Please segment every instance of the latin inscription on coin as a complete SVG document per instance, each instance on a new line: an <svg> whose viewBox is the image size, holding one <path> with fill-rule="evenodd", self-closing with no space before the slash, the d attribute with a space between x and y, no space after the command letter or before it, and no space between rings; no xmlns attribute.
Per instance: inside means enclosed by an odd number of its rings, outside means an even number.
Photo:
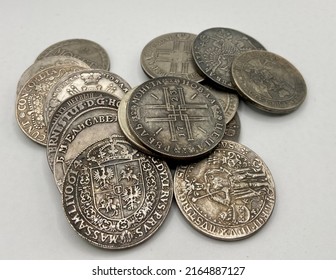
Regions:
<svg viewBox="0 0 336 280"><path fill-rule="evenodd" d="M193 44L192 50L193 56L197 65L206 76L219 85L229 88L234 89L234 86L232 82L231 69L232 62L235 56L241 53L249 50L260 49L264 50L264 47L258 42L256 40L245 34L235 30L227 28L211 28L200 33L196 38Z"/></svg>
<svg viewBox="0 0 336 280"><path fill-rule="evenodd" d="M192 56L191 47L196 35L188 33L170 33L158 37L154 39L146 45L141 54L141 65L144 71L152 78L167 76L173 76L180 77L199 82L205 79L196 71L198 70Z"/></svg>
<svg viewBox="0 0 336 280"><path fill-rule="evenodd" d="M173 195L172 178L168 167L163 161L147 156L133 149L121 135L114 135L107 139L99 142L86 149L72 163L66 175L63 190L63 205L68 220L77 233L93 245L107 249L121 249L131 247L144 241L156 232L166 217L171 205Z"/></svg>
<svg viewBox="0 0 336 280"><path fill-rule="evenodd" d="M199 231L211 237L223 240L237 240L250 236L260 229L268 220L274 207L275 199L275 186L271 173L261 158L248 148L238 143L229 141L222 141L215 150L208 158L196 163L186 166L178 167L175 174L174 183L174 192L177 203L181 211L187 220Z"/></svg>
<svg viewBox="0 0 336 280"><path fill-rule="evenodd" d="M171 77L163 77L154 79L144 83L136 88L131 95L127 108L127 114L130 130L145 146L161 155L172 158L183 159L188 159L202 155L212 150L220 141L224 137L225 123L224 111L218 100L212 95L210 91L201 85L195 82L181 78Z"/></svg>
<svg viewBox="0 0 336 280"><path fill-rule="evenodd" d="M306 96L306 85L302 76L299 72L293 65L283 58L273 53L262 51L252 51L239 55L234 61L232 67L232 74L236 85L239 92L244 99L258 108L271 113L290 113L299 107L303 102Z"/></svg>

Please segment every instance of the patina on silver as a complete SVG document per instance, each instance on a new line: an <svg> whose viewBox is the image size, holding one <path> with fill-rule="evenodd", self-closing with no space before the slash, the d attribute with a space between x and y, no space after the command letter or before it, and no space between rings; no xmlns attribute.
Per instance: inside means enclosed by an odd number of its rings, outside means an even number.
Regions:
<svg viewBox="0 0 336 280"><path fill-rule="evenodd" d="M96 143L81 152L72 163L66 175L63 187L63 205L67 219L75 231L83 238L93 245L106 249L122 249L132 247L141 243L148 239L160 228L170 209L173 195L173 189L172 178L168 167L165 162L137 151L127 142L123 136L115 134L108 139Z"/></svg>
<svg viewBox="0 0 336 280"><path fill-rule="evenodd" d="M269 219L273 210L275 202L275 185L270 171L260 157L251 150L245 146L235 142L223 140L208 158L198 162L185 166L179 166L175 172L174 183L174 192L176 201L179 208L184 216L193 227L202 233L210 237L227 241L238 240L251 236L264 226Z"/></svg>
<svg viewBox="0 0 336 280"><path fill-rule="evenodd" d="M234 61L232 65L232 75L236 86L243 99L253 106L263 111L276 114L285 114L290 113L297 109L304 101L307 93L306 84L301 74L292 64L282 57L273 53L265 51L251 51L239 55Z"/></svg>
<svg viewBox="0 0 336 280"><path fill-rule="evenodd" d="M194 61L192 54L191 47L196 35L188 33L178 32L180 33L168 33L155 38L145 46L141 54L141 64L142 68L149 77L153 78L167 76L173 76L185 78L197 82L204 80L203 76L199 74L199 70Z"/></svg>
<svg viewBox="0 0 336 280"><path fill-rule="evenodd" d="M217 27L205 30L196 36L192 48L192 53L196 63L200 70L210 79L217 84L231 89L235 89L232 80L231 71L231 67L234 57L245 51L257 49L265 50L265 48L257 41L251 37L239 31L227 28Z"/></svg>
<svg viewBox="0 0 336 280"><path fill-rule="evenodd" d="M46 49L38 56L36 60L39 60L45 57L52 56L68 56L77 58L81 60L91 67L91 68L109 70L110 65L110 61L107 53L103 47L96 43L92 41L85 39L70 39L58 42L50 46Z"/></svg>
<svg viewBox="0 0 336 280"><path fill-rule="evenodd" d="M240 134L241 126L240 119L237 111L236 113L232 119L229 123L227 123L223 140L228 140L238 142Z"/></svg>
<svg viewBox="0 0 336 280"><path fill-rule="evenodd" d="M146 82L136 88L132 93L127 106L127 117L132 134L136 136L147 148L165 157L175 159L190 159L202 156L214 149L223 137L225 129L225 120L224 111L221 105L217 99L207 88L195 82L186 79L174 77L161 77Z"/></svg>

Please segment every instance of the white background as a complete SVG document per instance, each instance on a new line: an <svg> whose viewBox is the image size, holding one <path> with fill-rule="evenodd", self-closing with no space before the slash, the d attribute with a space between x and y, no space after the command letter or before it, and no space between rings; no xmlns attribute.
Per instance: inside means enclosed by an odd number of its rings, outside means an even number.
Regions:
<svg viewBox="0 0 336 280"><path fill-rule="evenodd" d="M61 0L55 1L1 1L0 32L0 69L1 73L0 114L1 129L0 146L0 259L206 259L240 260L269 259L336 259L336 203L335 167L336 143L335 116L336 60L334 55L336 48L336 2L331 0L301 1L290 0L274 1L265 0L245 1L208 0L204 1L190 0L144 0L140 1L120 0L102 1L98 0L80 1ZM271 170L276 184L277 200L273 214L266 226L253 236L244 240L230 243L211 239L194 230L185 220L174 202L171 211L161 228L148 240L135 248L119 251L109 251L93 247L76 234L67 221L62 208L61 199L46 161L46 149L27 138L16 124L15 113L16 85L23 71L32 64L41 51L53 43L70 38L83 38L95 41L103 46L109 54L111 62L110 70L127 80L132 87L148 80L140 66L140 54L144 46L155 37L169 32L187 32L196 34L211 27L227 27L241 31L255 38L269 50L283 56L299 69L306 81L308 94L304 103L296 112L283 116L269 116L252 109L241 102L239 112L242 127L240 141L260 155Z"/></svg>

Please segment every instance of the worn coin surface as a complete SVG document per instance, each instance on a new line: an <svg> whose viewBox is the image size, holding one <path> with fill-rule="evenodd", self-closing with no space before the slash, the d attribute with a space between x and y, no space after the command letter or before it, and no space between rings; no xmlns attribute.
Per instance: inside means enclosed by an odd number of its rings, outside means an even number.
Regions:
<svg viewBox="0 0 336 280"><path fill-rule="evenodd" d="M50 46L46 49L38 56L36 60L39 60L45 57L52 56L68 56L78 58L84 62L92 68L96 69L96 68L100 69L109 70L110 64L109 58L107 53L102 46L92 41L85 39L68 39L54 44Z"/></svg>
<svg viewBox="0 0 336 280"><path fill-rule="evenodd" d="M17 96L16 103L16 115L17 121L22 131L32 140L42 145L46 145L47 139L47 125L44 116L46 97L49 91L64 75L85 69L83 67L76 65L57 65L41 71L28 80Z"/></svg>
<svg viewBox="0 0 336 280"><path fill-rule="evenodd" d="M133 146L135 148L146 154L151 155L155 155L152 151L148 149L134 136L130 130L127 119L127 114L126 110L129 99L134 89L130 89L124 96L121 100L120 103L118 110L118 121L121 129L124 135L127 139Z"/></svg>
<svg viewBox="0 0 336 280"><path fill-rule="evenodd" d="M224 111L218 100L214 96L208 89L198 83L186 79L174 77L161 77L146 82L136 88L132 93L127 106L127 117L131 132L148 148L164 157L176 159L189 159L201 156L211 151L220 141L223 138L225 129L225 120Z"/></svg>
<svg viewBox="0 0 336 280"><path fill-rule="evenodd" d="M146 74L152 78L167 76L173 76L185 78L197 82L204 80L204 76L201 76L192 56L191 47L196 35L188 33L183 33L170 33L159 36L148 43L144 48L141 54L141 65Z"/></svg>
<svg viewBox="0 0 336 280"><path fill-rule="evenodd" d="M230 122L226 124L226 127L224 137L223 139L225 140L229 140L233 141L238 142L240 134L241 126L240 119L237 111L236 113Z"/></svg>
<svg viewBox="0 0 336 280"><path fill-rule="evenodd" d="M49 119L52 115L61 102L65 100L71 96L78 94L85 91L102 91L113 95L121 99L128 91L131 87L125 80L116 74L104 70L96 69L87 69L68 75L59 81L48 94L46 98L46 105L45 118L48 124Z"/></svg>
<svg viewBox="0 0 336 280"><path fill-rule="evenodd" d="M21 76L17 86L17 94L18 94L26 82L32 77L39 72L45 69L53 66L62 65L75 65L80 66L84 68L90 68L87 64L80 60L75 58L64 56L49 56L51 57L46 57L38 61L36 61L28 68L27 68Z"/></svg>
<svg viewBox="0 0 336 280"><path fill-rule="evenodd" d="M66 175L63 188L63 206L68 220L77 233L93 245L106 249L120 249L132 247L146 240L154 234L162 224L168 213L171 205L173 194L172 178L168 167L165 162L137 151L120 135L113 135L109 138L94 144L79 154L70 166Z"/></svg>
<svg viewBox="0 0 336 280"><path fill-rule="evenodd" d="M278 55L267 51L251 51L240 55L234 60L232 67L232 75L238 91L245 100L259 109L270 113L281 114L289 113L295 110L302 104L305 99L307 92L305 81L300 73L290 62Z"/></svg>
<svg viewBox="0 0 336 280"><path fill-rule="evenodd" d="M215 150L208 158L196 163L193 163L187 166L179 166L176 171L174 179L174 194L179 208L185 217L191 224L195 228L207 236L223 240L237 240L251 236L253 234L263 227L270 217L274 207L275 201L275 185L270 171L266 165L260 157L247 147L235 142L224 140L218 146Z"/></svg>
<svg viewBox="0 0 336 280"><path fill-rule="evenodd" d="M196 63L199 68L206 76L217 84L234 90L234 86L232 82L231 71L231 67L234 57L241 53L249 50L260 49L264 50L265 49L258 41L247 35L236 30L226 28L219 27L215 28L212 28L205 30L198 35L194 41L192 48L192 53Z"/></svg>

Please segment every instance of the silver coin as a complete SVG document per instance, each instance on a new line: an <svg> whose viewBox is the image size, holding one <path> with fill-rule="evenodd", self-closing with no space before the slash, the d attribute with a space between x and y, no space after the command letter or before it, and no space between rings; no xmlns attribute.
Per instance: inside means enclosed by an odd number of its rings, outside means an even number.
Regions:
<svg viewBox="0 0 336 280"><path fill-rule="evenodd" d="M35 62L28 68L27 68L21 76L17 86L17 95L27 81L36 74L41 71L45 69L53 66L64 65L75 65L80 66L84 68L90 68L87 64L80 60L75 58L64 56L53 56L49 57L46 57L40 60Z"/></svg>
<svg viewBox="0 0 336 280"><path fill-rule="evenodd" d="M251 37L239 31L227 28L218 27L216 28L212 28L205 30L198 35L195 40L192 47L192 53L196 63L200 70L210 79L217 84L231 89L235 89L232 80L231 71L231 67L234 57L241 53L249 50L260 49L264 50L265 48L257 41Z"/></svg>
<svg viewBox="0 0 336 280"><path fill-rule="evenodd" d="M204 77L199 74L197 66L196 66L192 56L191 47L196 35L188 33L168 33L155 38L145 46L141 54L141 65L146 74L152 78L167 76L173 76L185 78L197 82L204 80Z"/></svg>
<svg viewBox="0 0 336 280"><path fill-rule="evenodd" d="M50 46L46 49L38 56L36 60L39 60L45 57L52 56L68 56L77 58L81 60L94 69L100 69L109 70L110 64L109 58L107 52L98 44L92 41L84 39L70 39L68 40L60 41Z"/></svg>
<svg viewBox="0 0 336 280"><path fill-rule="evenodd" d="M244 100L255 107L263 111L276 114L286 114L294 111L304 102L307 92L305 81L300 73L290 62L278 55L267 51L250 51L237 56L232 65L232 75L238 91Z"/></svg>
<svg viewBox="0 0 336 280"><path fill-rule="evenodd" d="M128 91L131 87L125 80L116 74L104 70L96 69L88 69L81 71L68 75L59 81L49 92L46 98L46 105L45 118L48 124L49 119L52 115L61 102L65 100L71 96L78 94L85 91L100 91L108 93L113 95L121 99Z"/></svg>
<svg viewBox="0 0 336 280"><path fill-rule="evenodd" d="M223 140L228 140L238 142L240 134L241 127L240 120L238 113L237 111L233 118L229 123L227 123Z"/></svg>
<svg viewBox="0 0 336 280"><path fill-rule="evenodd" d="M170 209L173 195L173 189L172 178L168 167L163 161L153 158L133 149L129 143L120 135L113 135L109 138L94 144L79 154L70 166L66 175L63 188L63 205L68 221L78 234L93 245L106 249L122 249L132 247L143 242L153 235L160 228Z"/></svg>
<svg viewBox="0 0 336 280"><path fill-rule="evenodd" d="M49 91L57 82L63 76L70 73L82 70L85 68L75 65L57 65L43 70L35 75L30 79L26 83L17 96L16 103L16 119L22 131L32 140L42 145L46 145L47 139L47 124L44 117L45 105L46 97Z"/></svg>
<svg viewBox="0 0 336 280"><path fill-rule="evenodd" d="M202 233L210 237L227 241L243 239L250 236L255 233L266 224L270 217L274 207L275 201L275 185L270 171L260 157L251 150L245 146L235 142L224 140L218 146L215 150L207 159L185 166L179 166L176 171L174 179L174 192L176 201L179 208L184 216L193 227Z"/></svg>

